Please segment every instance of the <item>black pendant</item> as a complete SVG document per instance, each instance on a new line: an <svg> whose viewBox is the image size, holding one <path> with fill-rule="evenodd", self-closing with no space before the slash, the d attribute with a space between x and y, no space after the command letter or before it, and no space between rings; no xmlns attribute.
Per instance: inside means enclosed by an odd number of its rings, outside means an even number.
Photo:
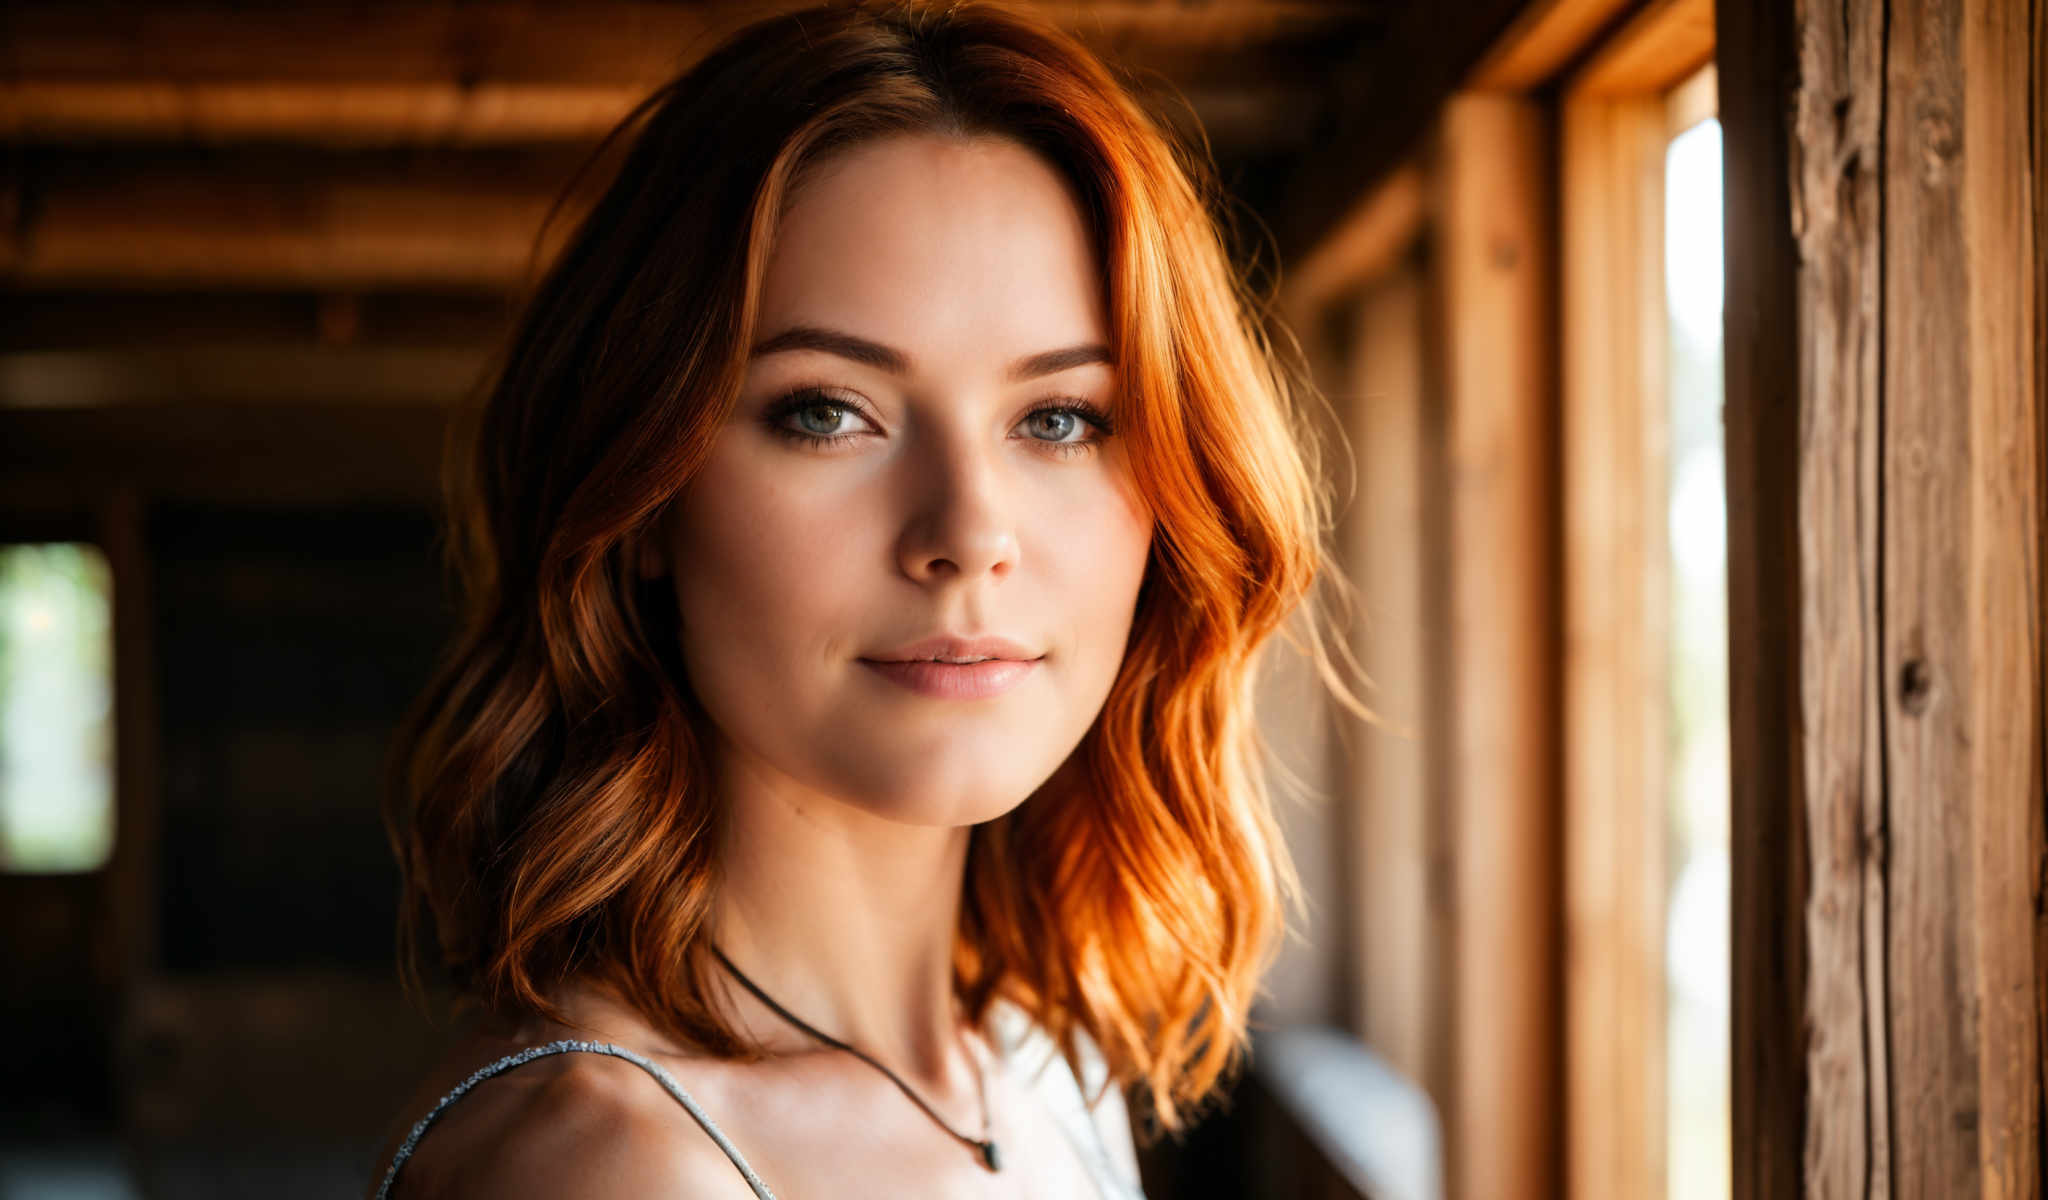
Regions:
<svg viewBox="0 0 2048 1200"><path fill-rule="evenodd" d="M1000 1171L1001 1167L997 1146L993 1139L979 1143L987 1169L993 1171Z"/></svg>

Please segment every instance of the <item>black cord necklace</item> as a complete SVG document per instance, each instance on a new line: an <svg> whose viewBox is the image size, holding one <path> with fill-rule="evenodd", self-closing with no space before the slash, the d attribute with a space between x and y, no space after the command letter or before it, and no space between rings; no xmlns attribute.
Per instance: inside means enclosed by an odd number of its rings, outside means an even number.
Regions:
<svg viewBox="0 0 2048 1200"><path fill-rule="evenodd" d="M933 1110L917 1093L891 1070L866 1053L815 1028L794 1015L770 997L737 968L714 943L709 946L720 961L750 993L782 1017L827 1045L854 1055L883 1073L947 1133L976 1151L986 1167L992 1172L1001 1170L997 1145L990 1136L990 1113L987 1100L985 1074L977 1060L976 1079L983 1117L983 1137L976 1139L956 1130Z"/></svg>

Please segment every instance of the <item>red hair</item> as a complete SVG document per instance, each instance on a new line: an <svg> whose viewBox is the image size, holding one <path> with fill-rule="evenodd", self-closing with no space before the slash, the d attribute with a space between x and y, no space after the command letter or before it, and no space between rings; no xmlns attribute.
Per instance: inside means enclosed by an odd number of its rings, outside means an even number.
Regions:
<svg viewBox="0 0 2048 1200"><path fill-rule="evenodd" d="M714 1012L705 935L716 889L718 804L708 785L703 722L679 659L673 597L635 573L630 553L702 462L741 385L761 279L778 220L806 171L827 155L869 139L908 132L1011 138L1044 156L1076 189L1101 253L1120 386L1113 416L1157 525L1124 662L1094 726L1038 797L973 830L954 962L957 993L976 1022L999 997L1019 1003L1078 1064L1078 1033L1095 1041L1116 1082L1139 1083L1157 1124L1175 1131L1240 1063L1250 1005L1298 888L1262 781L1251 699L1260 649L1310 592L1324 562L1327 507L1294 430L1299 386L1263 333L1260 302L1232 271L1218 224L1220 193L1205 155L1178 146L1080 42L1031 14L972 3L823 8L775 16L743 29L649 99L620 129L635 136L621 168L531 296L450 480L451 545L466 591L461 633L399 734L387 820L407 892L401 944L413 965L424 911L455 985L494 1010L561 1016L549 993L572 979L609 988L667 1034L716 1055L754 1053ZM1315 661L1338 687L1314 633Z"/></svg>

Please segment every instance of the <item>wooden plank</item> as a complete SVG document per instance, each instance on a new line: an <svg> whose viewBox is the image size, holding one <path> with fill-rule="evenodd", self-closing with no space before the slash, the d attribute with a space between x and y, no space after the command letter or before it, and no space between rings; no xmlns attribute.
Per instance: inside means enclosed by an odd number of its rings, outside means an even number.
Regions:
<svg viewBox="0 0 2048 1200"><path fill-rule="evenodd" d="M1715 39L1713 0L1655 0L1636 13L1572 78L1571 90L1585 97L1630 97L1670 90L1713 59Z"/></svg>
<svg viewBox="0 0 2048 1200"><path fill-rule="evenodd" d="M1792 220L1805 262L1791 324L1801 332L1798 348L1798 390L1797 506L1800 640L1801 809L1810 890L1795 918L1806 928L1808 973L1803 1004L1805 1079L1811 1102L1804 1116L1804 1188L1828 1194L1890 1194L1891 1014L1885 999L1887 832L1883 770L1879 540L1882 402L1879 352L1882 236L1883 15L1872 6L1854 6L1839 15L1804 14L1811 26L1802 39L1792 194L1801 207Z"/></svg>
<svg viewBox="0 0 2048 1200"><path fill-rule="evenodd" d="M1970 863L1973 828L1970 745L1993 715L1979 710L1971 638L1983 617L1969 607L1976 536L1972 515L1970 271L1963 243L1961 186L1964 161L1959 0L1894 0L1884 54L1885 142L1884 219L1882 627L1887 837L1888 1028L1892 1060L1893 1179L1902 1195L1975 1195L1982 1187L1977 1146L1980 1085L1974 1031L1980 1021L1976 943L1977 900Z"/></svg>
<svg viewBox="0 0 2048 1200"><path fill-rule="evenodd" d="M1468 0L1456 7L1454 20L1440 4L1403 4L1391 10L1384 33L1363 45L1329 78L1334 104L1332 119L1319 138L1328 151L1303 156L1283 185L1287 204L1275 229L1281 261L1291 261L1324 241L1376 182L1413 157L1431 134L1444 104L1522 10L1528 0Z"/></svg>
<svg viewBox="0 0 2048 1200"><path fill-rule="evenodd" d="M0 79L0 131L16 141L284 140L341 145L469 145L596 139L650 92L742 24L805 0L679 4L622 0L555 8L506 1L385 3L363 5L290 5L249 9L201 3L28 3L12 6L0 27L8 52ZM1273 134L1305 128L1298 105L1288 123L1278 105L1302 70L1370 37L1382 21L1373 5L1276 0L1196 6L1119 0L1109 3L1040 3L1036 7L1143 82L1158 77L1226 98L1215 114L1227 131L1246 94L1265 98L1258 126Z"/></svg>
<svg viewBox="0 0 2048 1200"><path fill-rule="evenodd" d="M1717 70L1710 62L1696 72L1668 94L1666 103L1667 127L1670 136L1674 137L1716 116L1719 84Z"/></svg>
<svg viewBox="0 0 2048 1200"><path fill-rule="evenodd" d="M1828 660L1805 643L1801 494L1805 384L1799 256L1786 216L1792 189L1791 129L1783 118L1781 90L1802 64L1791 8L1763 0L1724 0L1717 8L1718 105L1726 146L1725 448L1728 477L1733 1013L1731 1076L1736 1200L1790 1200L1802 1196L1809 1107L1864 1112L1869 1078L1858 1057L1830 1076L1828 1095L1810 1096L1805 1019L1810 974L1808 914L1814 866L1809 860L1803 699L1808 675ZM1821 262L1819 270L1857 281L1870 253L1851 253ZM1860 923L1854 910L1818 926L1824 942L1855 937ZM1868 1195L1860 1180L1836 1179L1836 1195ZM1834 689L1861 687L1861 665L1851 664ZM1853 883L1829 889L1853 906L1861 895ZM1845 823L1852 845L1862 824L1852 809ZM1816 238L1816 252L1840 231L1831 228Z"/></svg>
<svg viewBox="0 0 2048 1200"><path fill-rule="evenodd" d="M1722 4L1722 118L1728 141L1732 711L1735 738L1737 1195L2040 1196L2042 1184L2043 883L2043 468L2040 137L2014 98L2041 99L2042 24L2038 6L1989 0L1908 0L1885 7L1754 3Z"/></svg>
<svg viewBox="0 0 2048 1200"><path fill-rule="evenodd" d="M438 501L443 444L452 410L445 405L302 404L190 404L59 410L0 410L0 510L90 507L107 494L127 489L147 498L256 505L398 503L430 505Z"/></svg>
<svg viewBox="0 0 2048 1200"><path fill-rule="evenodd" d="M1565 537L1564 781L1566 1078L1569 1196L1594 1200L1659 1196L1665 1185L1665 1006L1664 963L1668 609L1666 303L1663 268L1666 113L1655 94L1624 101L1571 99L1562 118L1563 293L1562 436Z"/></svg>
<svg viewBox="0 0 2048 1200"><path fill-rule="evenodd" d="M117 346L126 350L189 350L202 347L276 347L347 346L447 347L494 345L509 332L514 299L502 290L414 292L253 292L177 291L157 292L12 290L0 294L0 353L90 350Z"/></svg>
<svg viewBox="0 0 2048 1200"><path fill-rule="evenodd" d="M205 346L0 353L0 408L73 408L99 406L225 402L260 404L344 403L367 404L449 403L474 393L491 362L488 347Z"/></svg>
<svg viewBox="0 0 2048 1200"><path fill-rule="evenodd" d="M2039 105L2048 40L2041 25L2042 5L2015 0L1962 4L1952 74L1959 87L1963 140L1958 176L1961 235L1951 241L1968 272L1961 294L1938 307L1962 327L1956 340L1967 359L1967 383L1917 399L1930 406L1947 399L1936 417L1967 442L1967 455L1955 462L1970 534L1963 586L1944 580L1940 595L1959 600L1967 632L1950 635L1971 669L1957 706L1966 738L1930 744L1938 760L1925 778L1940 789L1924 798L1949 819L1951 858L1971 876L1971 905L1942 909L1976 961L1975 976L1954 983L1979 999L1973 1028L1965 1010L1945 1014L1953 1033L1976 1034L1958 1050L1977 1082L1960 1111L1978 1116L1975 1139L1952 1125L1953 1155L1976 1160L1985 1196L2037 1200L2043 1192L2043 970L2048 967L2048 849L2044 849L2044 627L2042 485L2048 394L2038 373L2047 354L2038 289L2047 237L2038 219L2044 161L2035 154L2047 109ZM1933 547L1954 535L1910 508L1901 532ZM1888 329L1887 338L1913 338L1919 329L1909 312L1893 311L1907 327ZM1940 715L1940 690L1918 721ZM1908 340L1898 347L1913 355L1933 348ZM1965 823L1953 819L1962 797L1971 805ZM1909 619L1932 621L1936 614L1908 608Z"/></svg>
<svg viewBox="0 0 2048 1200"><path fill-rule="evenodd" d="M1553 693L1557 652L1551 564L1557 561L1555 507L1550 224L1550 139L1538 104L1496 96L1460 94L1445 107L1437 159L1440 175L1439 229L1453 592L1449 614L1456 716L1448 732L1455 756L1454 834L1459 957L1453 1016L1458 1032L1453 1092L1456 1121L1449 1151L1452 1195L1544 1197L1560 1192L1558 935L1557 716Z"/></svg>
<svg viewBox="0 0 2048 1200"><path fill-rule="evenodd" d="M581 154L496 152L330 157L289 151L240 155L228 165L205 155L39 156L25 163L20 186L33 198L0 236L0 276L16 287L133 289L254 288L362 289L395 288L513 289L552 254L592 196L573 196L538 248L543 219L576 170Z"/></svg>
<svg viewBox="0 0 2048 1200"><path fill-rule="evenodd" d="M1357 491L1339 528L1339 562L1364 602L1351 630L1355 652L1372 682L1380 724L1353 730L1338 776L1357 813L1347 857L1355 865L1350 906L1360 915L1352 954L1359 966L1352 1021L1362 1038L1403 1075L1427 1088L1442 1107L1449 1089L1439 1029L1447 1015L1438 1000L1444 961L1453 948L1432 938L1430 870L1434 854L1430 825L1428 696L1441 679L1430 665L1424 467L1427 445L1424 308L1429 297L1421 271L1408 259L1366 290L1357 307L1347 365L1346 435L1354 451Z"/></svg>
<svg viewBox="0 0 2048 1200"><path fill-rule="evenodd" d="M1423 232L1426 210L1426 187L1422 168L1409 163L1375 186L1349 216L1320 244L1295 264L1284 286L1282 304L1298 327L1306 315L1318 312L1341 294L1371 282L1391 268Z"/></svg>
<svg viewBox="0 0 2048 1200"><path fill-rule="evenodd" d="M1528 4L1475 69L1466 86L1474 89L1519 92L1531 91L1552 81L1599 39L1602 32L1624 17L1640 0L1537 0Z"/></svg>

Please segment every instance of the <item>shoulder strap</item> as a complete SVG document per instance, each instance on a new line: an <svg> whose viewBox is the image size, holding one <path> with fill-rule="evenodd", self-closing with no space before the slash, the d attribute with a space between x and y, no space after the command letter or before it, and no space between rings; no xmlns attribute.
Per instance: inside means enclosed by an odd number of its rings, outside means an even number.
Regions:
<svg viewBox="0 0 2048 1200"><path fill-rule="evenodd" d="M448 1107L482 1081L541 1057L568 1052L602 1053L633 1063L649 1073L667 1092L683 1106L740 1171L759 1200L775 1200L774 1195L709 1116L663 1067L639 1054L610 1043L573 1040L562 1040L516 1052L479 1069L439 1100L429 1112L415 1123L394 1155L376 1195L376 1200L386 1200L402 1165L410 1157L425 1131Z"/></svg>

